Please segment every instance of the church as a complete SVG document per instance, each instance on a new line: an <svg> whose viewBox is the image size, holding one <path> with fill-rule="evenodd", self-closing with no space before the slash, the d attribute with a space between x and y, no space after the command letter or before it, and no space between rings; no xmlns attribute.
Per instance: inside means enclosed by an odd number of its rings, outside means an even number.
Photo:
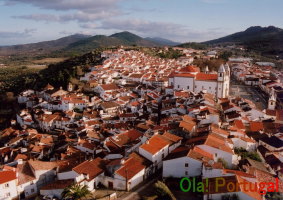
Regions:
<svg viewBox="0 0 283 200"><path fill-rule="evenodd" d="M205 91L214 95L218 98L226 98L229 96L230 78L230 69L228 64L222 65L219 68L217 73L210 73L207 66L204 72L200 72L199 68L195 66L188 66L183 68L177 72L170 74L169 79L169 86L173 87L174 90L186 90L191 91L197 93L201 91Z"/></svg>

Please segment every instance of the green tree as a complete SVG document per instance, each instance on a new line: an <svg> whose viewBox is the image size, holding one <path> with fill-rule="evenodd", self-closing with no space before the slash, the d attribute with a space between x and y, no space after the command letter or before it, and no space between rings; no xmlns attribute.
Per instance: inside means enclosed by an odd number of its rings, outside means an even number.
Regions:
<svg viewBox="0 0 283 200"><path fill-rule="evenodd" d="M220 52L219 58L224 59L222 60L228 61L229 59L233 54L231 51L225 51L221 53Z"/></svg>
<svg viewBox="0 0 283 200"><path fill-rule="evenodd" d="M80 199L85 198L91 196L92 194L88 188L87 186L82 186L78 184L73 184L66 188L65 188L63 192L62 193L62 197L65 198L75 200L82 200Z"/></svg>

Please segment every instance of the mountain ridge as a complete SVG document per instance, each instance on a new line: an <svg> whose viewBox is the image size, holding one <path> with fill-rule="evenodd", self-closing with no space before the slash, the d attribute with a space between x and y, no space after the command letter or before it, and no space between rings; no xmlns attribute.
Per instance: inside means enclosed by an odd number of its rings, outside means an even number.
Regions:
<svg viewBox="0 0 283 200"><path fill-rule="evenodd" d="M283 29L273 26L264 27L258 26L253 26L248 28L244 31L235 33L230 35L213 40L203 42L203 44L212 45L235 44L242 45L248 50L256 51L257 52L267 56L278 56L282 58L283 58Z"/></svg>
<svg viewBox="0 0 283 200"><path fill-rule="evenodd" d="M66 47L70 44L75 42L89 37L89 35L79 34L75 34L53 40L33 43L15 45L5 46L0 46L0 55L4 56L16 54L30 54L34 53L37 54L41 54L49 52L58 50L64 47Z"/></svg>
<svg viewBox="0 0 283 200"><path fill-rule="evenodd" d="M95 35L93 36L80 34L76 34L60 38L55 40L39 42L35 43L25 44L6 46L0 46L0 56L19 55L40 55L52 53L55 55L56 54L64 52L82 53L86 53L93 50L97 48L105 47L120 46L137 46L154 47L165 46L168 44L164 44L164 41L155 41L144 38L132 33L127 31L124 31L113 34L109 36L103 35Z"/></svg>

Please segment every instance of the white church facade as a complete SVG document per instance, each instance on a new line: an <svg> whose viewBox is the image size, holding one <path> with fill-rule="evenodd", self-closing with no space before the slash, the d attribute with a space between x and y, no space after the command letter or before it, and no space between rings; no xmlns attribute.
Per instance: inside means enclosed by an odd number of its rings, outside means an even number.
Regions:
<svg viewBox="0 0 283 200"><path fill-rule="evenodd" d="M205 91L214 95L218 98L225 98L229 96L230 80L230 69L228 65L229 64L225 64L220 66L217 73L209 73L208 68L206 68L205 72L200 72L198 68L194 66L189 66L182 69L180 71L170 75L169 78L169 86L173 86L174 90L186 90L191 91L197 93L201 91Z"/></svg>

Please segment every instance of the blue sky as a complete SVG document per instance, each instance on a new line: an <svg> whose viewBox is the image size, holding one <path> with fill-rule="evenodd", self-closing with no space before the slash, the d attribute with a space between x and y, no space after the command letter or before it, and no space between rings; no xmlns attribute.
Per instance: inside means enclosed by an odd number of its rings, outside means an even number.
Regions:
<svg viewBox="0 0 283 200"><path fill-rule="evenodd" d="M161 37L181 42L196 41L204 41L224 36L235 32L242 31L251 26L267 26L272 25L283 28L283 1L281 0L0 0L0 11L1 15L0 22L0 45L20 44L55 39L72 34L79 33L94 35L99 34L104 34L108 35L125 30L132 32L144 37Z"/></svg>

